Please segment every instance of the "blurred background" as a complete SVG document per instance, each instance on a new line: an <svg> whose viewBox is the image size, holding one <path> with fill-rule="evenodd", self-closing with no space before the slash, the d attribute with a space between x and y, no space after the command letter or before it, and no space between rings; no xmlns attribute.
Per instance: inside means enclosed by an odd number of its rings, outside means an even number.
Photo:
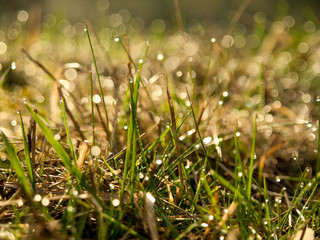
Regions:
<svg viewBox="0 0 320 240"><path fill-rule="evenodd" d="M93 0L57 0L51 1L47 0L43 1L37 0L18 0L8 1L0 0L1 6L0 10L1 18L1 22L10 20L18 10L25 10L29 12L35 12L38 18L45 16L50 13L60 17L69 19L71 21L81 21L85 18L93 22L102 24L108 21L107 15L120 13L123 18L130 14L130 18L136 18L147 27L156 19L166 19L170 24L175 24L175 16L173 0ZM307 0L303 1L295 0L252 0L241 19L240 22L244 24L250 24L250 16L257 12L264 12L268 20L275 20L284 14L293 15L297 21L303 21L307 18L314 18L306 20L312 20L318 22L317 16L320 10L320 2L317 0ZM191 24L195 21L208 24L217 22L221 23L230 21L234 14L239 8L243 1L239 0L225 0L221 1L203 0L180 0L179 2L183 20L185 21L185 25Z"/></svg>

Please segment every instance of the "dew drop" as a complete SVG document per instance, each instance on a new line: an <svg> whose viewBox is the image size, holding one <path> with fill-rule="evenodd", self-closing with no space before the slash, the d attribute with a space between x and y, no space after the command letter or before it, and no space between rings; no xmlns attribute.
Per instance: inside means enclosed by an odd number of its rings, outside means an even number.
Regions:
<svg viewBox="0 0 320 240"><path fill-rule="evenodd" d="M75 211L74 207L70 206L68 206L67 209L67 211L71 213Z"/></svg>
<svg viewBox="0 0 320 240"><path fill-rule="evenodd" d="M241 133L240 132L236 132L236 136L239 137L240 137Z"/></svg>
<svg viewBox="0 0 320 240"><path fill-rule="evenodd" d="M316 98L316 102L320 102L320 96L317 96Z"/></svg>
<svg viewBox="0 0 320 240"><path fill-rule="evenodd" d="M16 69L16 64L17 63L13 62L11 64L11 69L14 70Z"/></svg>
<svg viewBox="0 0 320 240"><path fill-rule="evenodd" d="M242 171L241 173L240 171L238 174L238 178L239 176L241 178L243 175Z"/></svg>
<svg viewBox="0 0 320 240"><path fill-rule="evenodd" d="M17 203L18 207L22 207L24 203L22 199L19 199Z"/></svg>
<svg viewBox="0 0 320 240"><path fill-rule="evenodd" d="M195 147L197 149L199 149L200 145L198 144L196 144Z"/></svg>
<svg viewBox="0 0 320 240"><path fill-rule="evenodd" d="M143 173L139 173L139 175L138 175L140 179L143 179L144 178L144 174Z"/></svg>
<svg viewBox="0 0 320 240"><path fill-rule="evenodd" d="M91 154L94 156L99 156L101 152L101 149L97 146L93 146L91 149Z"/></svg>
<svg viewBox="0 0 320 240"><path fill-rule="evenodd" d="M224 91L222 94L223 97L226 97L230 94L226 91Z"/></svg>
<svg viewBox="0 0 320 240"><path fill-rule="evenodd" d="M39 202L40 202L42 198L41 195L37 194L34 196L34 201Z"/></svg>
<svg viewBox="0 0 320 240"><path fill-rule="evenodd" d="M221 100L217 103L220 105L224 104L223 103L223 101Z"/></svg>
<svg viewBox="0 0 320 240"><path fill-rule="evenodd" d="M115 42L119 42L120 39L117 37L115 38L114 39Z"/></svg>
<svg viewBox="0 0 320 240"><path fill-rule="evenodd" d="M206 223L201 223L201 227L205 227L204 228L208 227L208 224Z"/></svg>
<svg viewBox="0 0 320 240"><path fill-rule="evenodd" d="M128 126L126 124L124 127L124 130L127 130L128 128Z"/></svg>
<svg viewBox="0 0 320 240"><path fill-rule="evenodd" d="M142 64L143 63L143 59L139 59L139 63Z"/></svg>
<svg viewBox="0 0 320 240"><path fill-rule="evenodd" d="M147 175L145 178L145 181L149 181L149 177Z"/></svg>
<svg viewBox="0 0 320 240"><path fill-rule="evenodd" d="M212 141L212 137L207 137L203 139L203 143L206 145L210 144Z"/></svg>
<svg viewBox="0 0 320 240"><path fill-rule="evenodd" d="M176 74L177 77L182 77L183 74L182 71L177 71Z"/></svg>
<svg viewBox="0 0 320 240"><path fill-rule="evenodd" d="M162 61L164 58L163 54L161 53L157 55L157 60Z"/></svg>
<svg viewBox="0 0 320 240"><path fill-rule="evenodd" d="M41 204L44 206L48 206L50 203L49 199L45 197L41 200Z"/></svg>
<svg viewBox="0 0 320 240"><path fill-rule="evenodd" d="M86 32L89 30L86 28L82 29Z"/></svg>
<svg viewBox="0 0 320 240"><path fill-rule="evenodd" d="M156 162L157 165L161 165L162 164L162 160L161 159L157 159Z"/></svg>
<svg viewBox="0 0 320 240"><path fill-rule="evenodd" d="M58 141L62 138L61 137L59 134L55 134L54 137L55 140Z"/></svg>
<svg viewBox="0 0 320 240"><path fill-rule="evenodd" d="M186 138L184 136L180 136L179 139L181 141L182 141Z"/></svg>
<svg viewBox="0 0 320 240"><path fill-rule="evenodd" d="M75 197L76 196L80 193L76 190L73 190L72 193Z"/></svg>
<svg viewBox="0 0 320 240"><path fill-rule="evenodd" d="M213 215L209 215L208 218L209 220L213 220L214 219Z"/></svg>
<svg viewBox="0 0 320 240"><path fill-rule="evenodd" d="M99 95L95 94L92 98L93 102L97 104L101 102L101 97Z"/></svg>
<svg viewBox="0 0 320 240"><path fill-rule="evenodd" d="M278 177L276 177L276 182L280 183L279 182L282 180Z"/></svg>
<svg viewBox="0 0 320 240"><path fill-rule="evenodd" d="M211 43L215 43L216 41L216 39L214 37L210 39Z"/></svg>
<svg viewBox="0 0 320 240"><path fill-rule="evenodd" d="M113 189L115 188L114 184L110 183L109 186L112 190Z"/></svg>
<svg viewBox="0 0 320 240"><path fill-rule="evenodd" d="M194 129L192 129L188 131L187 134L188 135L190 136L191 135L197 131Z"/></svg>
<svg viewBox="0 0 320 240"><path fill-rule="evenodd" d="M112 204L114 207L118 207L120 204L120 200L118 199L113 199Z"/></svg>
<svg viewBox="0 0 320 240"><path fill-rule="evenodd" d="M11 122L11 126L16 126L17 125L17 121L16 120L12 120Z"/></svg>

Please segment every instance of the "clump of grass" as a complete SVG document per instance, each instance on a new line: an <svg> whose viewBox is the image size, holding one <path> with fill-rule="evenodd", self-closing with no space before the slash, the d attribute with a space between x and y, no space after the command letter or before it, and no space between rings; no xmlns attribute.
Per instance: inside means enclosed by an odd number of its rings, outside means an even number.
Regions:
<svg viewBox="0 0 320 240"><path fill-rule="evenodd" d="M315 134L319 129L319 107L311 103L317 94L317 63L312 50L316 50L319 36L310 30L311 23L306 24L308 30L296 36L301 27L290 25L292 19L288 16L273 22L268 29L260 15L255 16L255 36L244 35L237 23L250 1L245 1L236 13L225 34L210 40L203 34L189 33L187 27L183 27L178 1L174 1L177 19L181 33L165 36L149 33L150 44L140 41L144 35L129 29L125 35L110 35L108 40L92 38L86 27L86 36L76 35L86 43L80 46L85 57L76 63L62 65L62 73L53 74L54 69L41 54L36 58L25 51L19 66L29 65L19 72L27 78L31 64L37 67L36 72L49 88L57 88L60 101L55 103L54 96L40 104L31 84L24 87L30 91L27 103L20 105L21 112L19 116L21 128L15 128L17 122L11 121L11 128L1 127L1 158L9 160L1 162L1 226L9 228L8 233L41 239L48 232L53 239L59 236L78 239L89 238L109 239L128 238L142 239L229 238L288 239L298 232L319 235L319 196L318 191L320 139ZM5 87L9 75L17 70L4 70L0 78L2 102L10 103L10 89ZM49 118L47 107L54 102L59 110L56 122ZM254 39L258 33L261 42L254 47L242 43ZM32 117L28 138L25 132L25 118ZM102 103L92 101L98 91ZM104 57L107 53L110 57L107 67ZM92 63L95 73L94 77L89 67ZM35 234L28 235L23 227ZM100 49L110 49L106 53ZM314 154L317 145L318 153Z"/></svg>

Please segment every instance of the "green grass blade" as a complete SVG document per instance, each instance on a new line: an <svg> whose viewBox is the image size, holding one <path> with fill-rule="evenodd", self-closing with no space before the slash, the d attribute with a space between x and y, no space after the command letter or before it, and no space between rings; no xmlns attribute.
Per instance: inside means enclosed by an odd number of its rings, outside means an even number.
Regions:
<svg viewBox="0 0 320 240"><path fill-rule="evenodd" d="M9 73L11 69L9 66L3 73L0 77L0 89L1 89L5 81L6 77Z"/></svg>
<svg viewBox="0 0 320 240"><path fill-rule="evenodd" d="M79 170L72 162L66 151L63 148L60 143L56 140L55 140L54 136L50 130L34 111L32 109L27 103L26 107L38 125L41 129L47 140L52 146L58 155L64 165L67 169L67 170L71 172L78 182L79 183L91 194L92 194L97 201L101 206L103 205L100 199L96 194L89 184L87 182Z"/></svg>
<svg viewBox="0 0 320 240"><path fill-rule="evenodd" d="M69 145L70 147L70 151L73 159L75 162L77 158L76 157L72 142L69 129L67 124L66 115L65 104L63 99L61 99L63 112L63 118L66 132Z"/></svg>
<svg viewBox="0 0 320 240"><path fill-rule="evenodd" d="M29 179L33 188L34 192L36 190L35 181L34 171L33 168L30 156L30 153L26 136L24 128L24 124L22 118L21 112L19 110L18 112L20 117L21 127L22 134L24 146L25 155L25 159L27 167Z"/></svg>
<svg viewBox="0 0 320 240"><path fill-rule="evenodd" d="M96 73L99 86L99 88L103 104L105 114L106 122L106 127L108 136L109 144L110 142L110 136L111 138L109 127L109 122L107 110L105 100L103 91L102 86L98 69L94 52L90 36L89 31L86 25L85 28L85 29L89 43L91 52L93 59L94 64Z"/></svg>
<svg viewBox="0 0 320 240"><path fill-rule="evenodd" d="M90 87L91 103L91 109L92 125L92 139L93 137L92 141L93 147L95 144L95 127L94 114L94 110L93 93L93 84L92 73L90 70L89 74L90 80Z"/></svg>
<svg viewBox="0 0 320 240"><path fill-rule="evenodd" d="M263 182L264 184L264 190L265 206L265 213L266 217L267 225L270 230L272 229L271 222L272 215L271 215L272 213L270 205L270 199L269 201L268 196L267 191L268 193L267 187L266 180L265 177Z"/></svg>
<svg viewBox="0 0 320 240"><path fill-rule="evenodd" d="M25 177L25 172L21 165L20 161L13 147L9 142L5 134L3 133L2 132L2 137L4 141L6 148L11 164L15 170L16 173L24 191L24 192L29 200L31 200L33 194L32 189L30 186L30 184L26 176Z"/></svg>
<svg viewBox="0 0 320 240"><path fill-rule="evenodd" d="M248 174L247 191L247 199L250 199L251 195L252 184L253 170L253 165L255 157L255 153L256 137L257 128L256 123L257 119L257 115L255 115L254 120L253 134L252 145L250 158L250 162Z"/></svg>

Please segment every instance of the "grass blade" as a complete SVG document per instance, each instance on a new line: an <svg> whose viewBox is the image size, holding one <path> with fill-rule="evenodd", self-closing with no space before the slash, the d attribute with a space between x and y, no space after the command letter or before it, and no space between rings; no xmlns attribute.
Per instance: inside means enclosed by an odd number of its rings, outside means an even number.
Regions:
<svg viewBox="0 0 320 240"><path fill-rule="evenodd" d="M22 118L21 112L19 110L18 112L20 117L21 127L22 134L24 146L25 155L25 159L27 167L29 179L33 188L34 192L36 190L35 183L35 179L33 167L30 156L30 153L26 136L24 128L24 124Z"/></svg>
<svg viewBox="0 0 320 240"><path fill-rule="evenodd" d="M15 170L21 185L28 199L31 200L33 194L32 189L30 186L30 184L26 176L25 177L25 172L21 165L19 158L17 156L15 151L13 147L9 142L5 134L3 133L2 132L2 137L5 143L6 148L8 153L11 164Z"/></svg>
<svg viewBox="0 0 320 240"><path fill-rule="evenodd" d="M257 128L256 123L257 119L257 115L255 115L254 120L253 134L252 145L250 158L250 162L248 174L247 191L247 199L250 199L251 195L252 184L253 170L253 165L255 157L255 153L256 137Z"/></svg>
<svg viewBox="0 0 320 240"><path fill-rule="evenodd" d="M89 31L86 25L85 28L85 29L89 43L91 52L93 59L94 64L96 73L99 86L99 88L103 104L105 114L106 122L106 126L109 143L110 143L110 136L111 138L109 127L109 122L107 110L105 100L103 91L102 86L98 69L94 52L90 36Z"/></svg>

